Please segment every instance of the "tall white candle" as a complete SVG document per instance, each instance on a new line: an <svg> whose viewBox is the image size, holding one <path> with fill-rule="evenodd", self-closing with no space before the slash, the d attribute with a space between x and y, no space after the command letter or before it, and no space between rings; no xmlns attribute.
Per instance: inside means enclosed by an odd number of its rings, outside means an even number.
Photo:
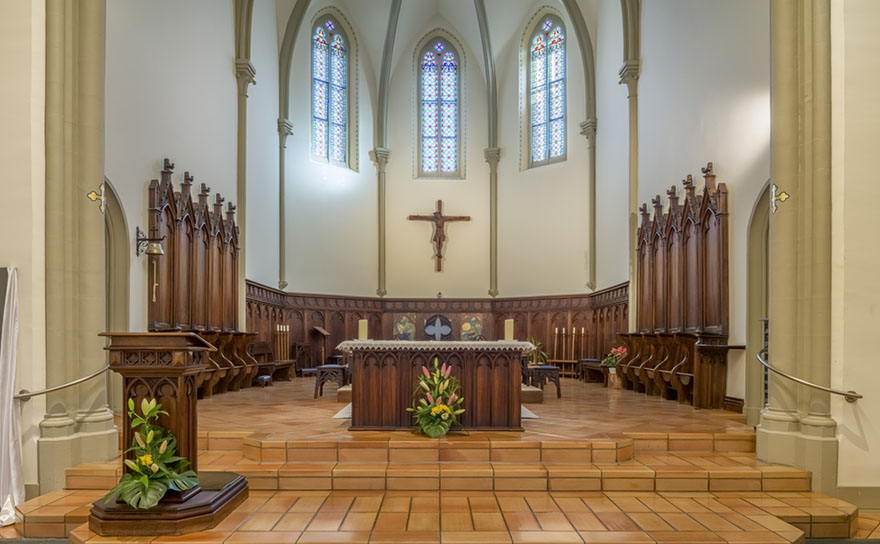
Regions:
<svg viewBox="0 0 880 544"><path fill-rule="evenodd" d="M504 340L508 341L512 341L514 338L514 319L505 319L505 325Z"/></svg>
<svg viewBox="0 0 880 544"><path fill-rule="evenodd" d="M368 340L368 322L365 318L358 321L358 340Z"/></svg>

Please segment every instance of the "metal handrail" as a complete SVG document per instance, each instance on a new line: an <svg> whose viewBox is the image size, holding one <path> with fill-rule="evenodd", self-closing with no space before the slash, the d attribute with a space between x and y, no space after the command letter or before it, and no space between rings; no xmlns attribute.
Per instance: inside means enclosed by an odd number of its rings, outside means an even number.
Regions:
<svg viewBox="0 0 880 544"><path fill-rule="evenodd" d="M788 374L770 365L762 356L762 354L767 355L767 349L762 349L756 354L756 358L765 368L790 380L809 387L831 393L843 396L848 403L853 403L862 398L864 396L852 390L845 392L816 384Z"/></svg>
<svg viewBox="0 0 880 544"><path fill-rule="evenodd" d="M94 378L106 372L110 367L108 365L92 374L67 383L62 385L57 386L34 392L31 392L25 389L20 390L18 394L13 397L16 400L21 400L26 401L33 397L61 390L84 382Z"/></svg>

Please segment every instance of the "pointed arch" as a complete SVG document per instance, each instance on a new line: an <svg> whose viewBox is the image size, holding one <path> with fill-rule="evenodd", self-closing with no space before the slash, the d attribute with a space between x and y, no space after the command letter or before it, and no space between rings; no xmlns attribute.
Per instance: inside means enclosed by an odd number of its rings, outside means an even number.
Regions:
<svg viewBox="0 0 880 544"><path fill-rule="evenodd" d="M465 118L466 60L462 43L448 31L437 28L429 32L418 42L414 52L414 133L415 139L414 178L427 178L463 179L465 175L465 125L461 120Z"/></svg>
<svg viewBox="0 0 880 544"><path fill-rule="evenodd" d="M317 12L310 27L311 103L311 155L315 159L357 171L358 167L358 110L357 89L358 67L358 43L354 29L342 12L334 7L327 7Z"/></svg>

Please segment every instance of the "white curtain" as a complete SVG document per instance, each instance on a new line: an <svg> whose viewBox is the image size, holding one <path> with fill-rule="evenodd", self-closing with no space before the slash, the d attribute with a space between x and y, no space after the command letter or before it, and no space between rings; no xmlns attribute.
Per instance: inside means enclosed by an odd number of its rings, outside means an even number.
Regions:
<svg viewBox="0 0 880 544"><path fill-rule="evenodd" d="M19 403L13 399L16 379L16 360L19 323L18 312L17 273L15 268L8 268L8 279L2 318L2 327L0 341L0 526L10 525L15 522L14 506L25 501L24 486L21 470L21 443Z"/></svg>

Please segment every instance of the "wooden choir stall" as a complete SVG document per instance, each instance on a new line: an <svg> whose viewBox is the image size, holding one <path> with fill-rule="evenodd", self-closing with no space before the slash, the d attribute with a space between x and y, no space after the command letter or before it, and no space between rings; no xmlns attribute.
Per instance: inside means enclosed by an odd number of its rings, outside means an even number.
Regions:
<svg viewBox="0 0 880 544"><path fill-rule="evenodd" d="M653 199L653 216L645 203L641 207L641 223L638 230L638 286L636 300L637 331L618 335L629 352L618 364L618 373L629 388L665 398L676 397L679 402L690 402L697 408L723 408L726 387L728 344L728 231L727 190L724 183L716 183L712 162L703 169L704 185L702 193L698 194L692 177L688 175L684 182L683 199L674 185L667 191L668 205L665 210L660 195Z"/></svg>
<svg viewBox="0 0 880 544"><path fill-rule="evenodd" d="M433 365L434 359L452 366L452 373L460 382L465 411L461 418L461 425L466 429L522 430L520 394L521 372L521 360L533 347L529 342L455 341L353 341L341 342L338 349L349 356L352 375L352 430L383 430L412 428L413 417L406 409L412 406L413 393L423 366Z"/></svg>

